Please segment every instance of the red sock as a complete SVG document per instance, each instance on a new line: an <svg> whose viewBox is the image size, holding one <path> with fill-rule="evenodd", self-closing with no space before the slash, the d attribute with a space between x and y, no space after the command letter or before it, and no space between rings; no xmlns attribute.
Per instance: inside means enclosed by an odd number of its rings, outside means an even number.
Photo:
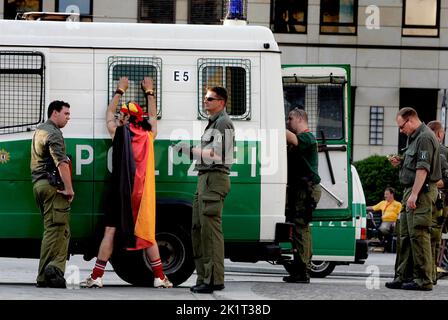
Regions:
<svg viewBox="0 0 448 320"><path fill-rule="evenodd" d="M101 277L104 275L104 271L107 264L107 261L104 261L97 259L93 270L91 276L91 278L95 280L96 279L99 277Z"/></svg>
<svg viewBox="0 0 448 320"><path fill-rule="evenodd" d="M155 278L156 277L157 277L161 279L164 279L165 277L163 270L163 266L161 261L160 258L159 259L152 261L150 261L150 264Z"/></svg>

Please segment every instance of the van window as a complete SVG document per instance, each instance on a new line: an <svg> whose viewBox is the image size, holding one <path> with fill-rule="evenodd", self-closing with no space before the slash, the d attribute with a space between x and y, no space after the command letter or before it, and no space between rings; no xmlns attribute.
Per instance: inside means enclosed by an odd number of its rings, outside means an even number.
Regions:
<svg viewBox="0 0 448 320"><path fill-rule="evenodd" d="M284 98L285 116L287 117L289 111L296 107L303 109L307 112L310 131L315 135L317 139L322 139L322 132L325 139L334 140L343 139L344 120L343 113L343 92L344 84L322 84L310 83L306 84L302 83L284 83Z"/></svg>
<svg viewBox="0 0 448 320"><path fill-rule="evenodd" d="M203 97L205 96L207 87L216 86L221 86L226 88L228 93L227 107L226 111L233 120L250 120L250 60L244 59L199 59L198 64L198 86L198 109L200 118L208 118L203 109Z"/></svg>
<svg viewBox="0 0 448 320"><path fill-rule="evenodd" d="M108 64L109 68L108 77L108 104L113 98L119 78L125 76L129 77L129 87L125 94L121 98L118 105L119 106L128 101L135 101L141 106L145 113L149 111L146 105L145 97L140 85L141 81L146 76L153 78L155 95L157 107L157 114L160 119L161 115L161 70L162 62L160 58L154 57L122 57L114 56L109 58Z"/></svg>
<svg viewBox="0 0 448 320"><path fill-rule="evenodd" d="M44 56L41 52L29 51L0 51L0 134L16 133L30 131L35 129L36 125L43 121L43 116L45 100L45 78L44 74L45 66L45 61Z"/></svg>

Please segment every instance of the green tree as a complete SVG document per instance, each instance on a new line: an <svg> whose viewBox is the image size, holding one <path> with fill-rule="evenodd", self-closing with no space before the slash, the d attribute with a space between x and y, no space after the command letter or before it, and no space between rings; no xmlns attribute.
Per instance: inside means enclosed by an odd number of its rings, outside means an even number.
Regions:
<svg viewBox="0 0 448 320"><path fill-rule="evenodd" d="M401 201L403 188L399 181L399 168L392 166L386 156L374 155L364 159L353 163L357 170L362 184L366 199L367 206L375 204L384 199L384 191L386 187L393 187L396 191L394 200Z"/></svg>

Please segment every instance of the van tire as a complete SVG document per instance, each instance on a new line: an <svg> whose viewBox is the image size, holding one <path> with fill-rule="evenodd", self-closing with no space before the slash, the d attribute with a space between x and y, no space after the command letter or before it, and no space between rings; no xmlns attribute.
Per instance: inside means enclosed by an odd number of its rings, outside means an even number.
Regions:
<svg viewBox="0 0 448 320"><path fill-rule="evenodd" d="M335 268L336 264L335 262L325 261L311 261L311 265L310 276L314 278L324 278L332 273Z"/></svg>
<svg viewBox="0 0 448 320"><path fill-rule="evenodd" d="M189 234L183 228L176 226L171 226L165 229L162 225L156 235L164 271L172 283L176 286L184 282L190 278L195 269L192 252L191 241ZM153 277L148 258L143 250L134 251L130 251L122 249L115 249L111 259L111 263L117 275L123 280L133 285L138 286L153 287Z"/></svg>

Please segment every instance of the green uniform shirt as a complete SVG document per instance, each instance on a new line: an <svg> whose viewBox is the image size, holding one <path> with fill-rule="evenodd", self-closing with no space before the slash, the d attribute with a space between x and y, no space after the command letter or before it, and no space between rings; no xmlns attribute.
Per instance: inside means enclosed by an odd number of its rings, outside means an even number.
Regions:
<svg viewBox="0 0 448 320"><path fill-rule="evenodd" d="M235 140L234 131L234 127L232 122L225 110L224 110L210 117L209 122L201 138L201 149L213 149L214 153L221 157L222 161L214 162L208 159L198 159L198 160L194 169L200 172L213 171L220 171L229 174L233 162L234 146Z"/></svg>
<svg viewBox="0 0 448 320"><path fill-rule="evenodd" d="M437 140L433 132L423 123L411 136L408 137L408 145L405 149L404 156L400 172L400 182L406 187L411 187L414 183L417 169L424 169L428 172L427 181L432 182L436 182L442 178L439 148L440 143Z"/></svg>
<svg viewBox="0 0 448 320"><path fill-rule="evenodd" d="M32 178L33 183L41 179L47 179L47 172L58 167L61 162L68 162L69 160L66 154L66 148L61 130L50 120L47 120L46 122L38 126L33 137L31 147L31 161L30 165Z"/></svg>
<svg viewBox="0 0 448 320"><path fill-rule="evenodd" d="M288 185L292 186L301 184L304 178L316 184L320 183L321 179L318 173L318 153L317 142L314 136L311 132L305 132L297 134L298 146L288 145Z"/></svg>
<svg viewBox="0 0 448 320"><path fill-rule="evenodd" d="M441 144L440 145L440 157L441 163L442 179L444 183L444 191L448 191L448 149L445 145Z"/></svg>

